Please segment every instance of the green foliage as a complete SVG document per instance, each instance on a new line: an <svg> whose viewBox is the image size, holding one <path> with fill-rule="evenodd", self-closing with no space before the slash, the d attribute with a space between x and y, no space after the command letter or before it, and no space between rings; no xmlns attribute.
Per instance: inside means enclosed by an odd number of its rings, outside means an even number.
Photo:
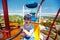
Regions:
<svg viewBox="0 0 60 40"><path fill-rule="evenodd" d="M15 22L19 24L19 26L22 26L23 24L23 17L18 15L9 15L9 22ZM2 16L0 20L0 22L4 22L4 17Z"/></svg>
<svg viewBox="0 0 60 40"><path fill-rule="evenodd" d="M60 35L60 30L58 30L58 34Z"/></svg>
<svg viewBox="0 0 60 40"><path fill-rule="evenodd" d="M41 22L41 26L42 25L49 27L50 27L52 23L50 22Z"/></svg>
<svg viewBox="0 0 60 40"><path fill-rule="evenodd" d="M58 19L55 21L60 23L60 19Z"/></svg>

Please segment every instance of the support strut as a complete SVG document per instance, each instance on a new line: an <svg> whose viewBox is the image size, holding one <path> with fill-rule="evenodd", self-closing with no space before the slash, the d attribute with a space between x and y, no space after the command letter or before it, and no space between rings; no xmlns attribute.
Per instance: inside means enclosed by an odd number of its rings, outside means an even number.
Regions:
<svg viewBox="0 0 60 40"><path fill-rule="evenodd" d="M7 0L2 0L3 11L4 15L5 26L5 30L2 31L4 36L4 33L6 33L6 36L9 37L10 37L10 31L9 22L8 11Z"/></svg>
<svg viewBox="0 0 60 40"><path fill-rule="evenodd" d="M53 26L56 20L57 19L60 12L60 7L56 15L56 16L53 21L52 25L50 26L50 30L48 34L48 37L45 39L48 40L50 35L53 28ZM56 39L55 38L55 40L56 40Z"/></svg>

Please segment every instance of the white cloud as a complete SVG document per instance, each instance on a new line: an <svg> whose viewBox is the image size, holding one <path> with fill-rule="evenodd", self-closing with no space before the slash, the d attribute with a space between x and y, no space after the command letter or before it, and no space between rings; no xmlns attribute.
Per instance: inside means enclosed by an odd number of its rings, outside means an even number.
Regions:
<svg viewBox="0 0 60 40"><path fill-rule="evenodd" d="M24 16L26 14L31 12L31 10L25 10L25 13L23 15L23 10L9 10L9 13L8 11L9 15L19 15ZM56 15L56 13L44 13L42 12L41 14L39 10L39 13L41 16L47 16L52 15ZM3 10L0 10L1 15L3 15ZM47 9L48 9L48 7L44 8ZM60 14L59 13L59 15L60 15Z"/></svg>
<svg viewBox="0 0 60 40"><path fill-rule="evenodd" d="M56 13L41 13L41 16L49 16L56 15Z"/></svg>
<svg viewBox="0 0 60 40"><path fill-rule="evenodd" d="M17 15L24 16L24 14L22 13L9 13L9 15Z"/></svg>
<svg viewBox="0 0 60 40"><path fill-rule="evenodd" d="M22 12L22 10L8 10L8 12ZM0 12L3 12L3 10L0 10Z"/></svg>

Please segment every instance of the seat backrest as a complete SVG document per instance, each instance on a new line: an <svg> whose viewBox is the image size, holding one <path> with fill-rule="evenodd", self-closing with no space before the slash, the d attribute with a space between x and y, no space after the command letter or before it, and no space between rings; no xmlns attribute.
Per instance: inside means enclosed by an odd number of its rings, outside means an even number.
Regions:
<svg viewBox="0 0 60 40"><path fill-rule="evenodd" d="M34 27L34 39L36 40L40 40L40 27L39 23L33 23Z"/></svg>

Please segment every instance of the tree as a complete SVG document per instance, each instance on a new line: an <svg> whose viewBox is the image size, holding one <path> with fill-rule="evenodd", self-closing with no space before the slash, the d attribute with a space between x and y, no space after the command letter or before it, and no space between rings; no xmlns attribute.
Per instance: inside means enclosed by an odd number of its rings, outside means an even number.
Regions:
<svg viewBox="0 0 60 40"><path fill-rule="evenodd" d="M60 35L60 30L58 30L58 34Z"/></svg>
<svg viewBox="0 0 60 40"><path fill-rule="evenodd" d="M41 26L42 25L49 27L50 27L52 23L50 22L48 22L44 23L46 22L41 22Z"/></svg>

